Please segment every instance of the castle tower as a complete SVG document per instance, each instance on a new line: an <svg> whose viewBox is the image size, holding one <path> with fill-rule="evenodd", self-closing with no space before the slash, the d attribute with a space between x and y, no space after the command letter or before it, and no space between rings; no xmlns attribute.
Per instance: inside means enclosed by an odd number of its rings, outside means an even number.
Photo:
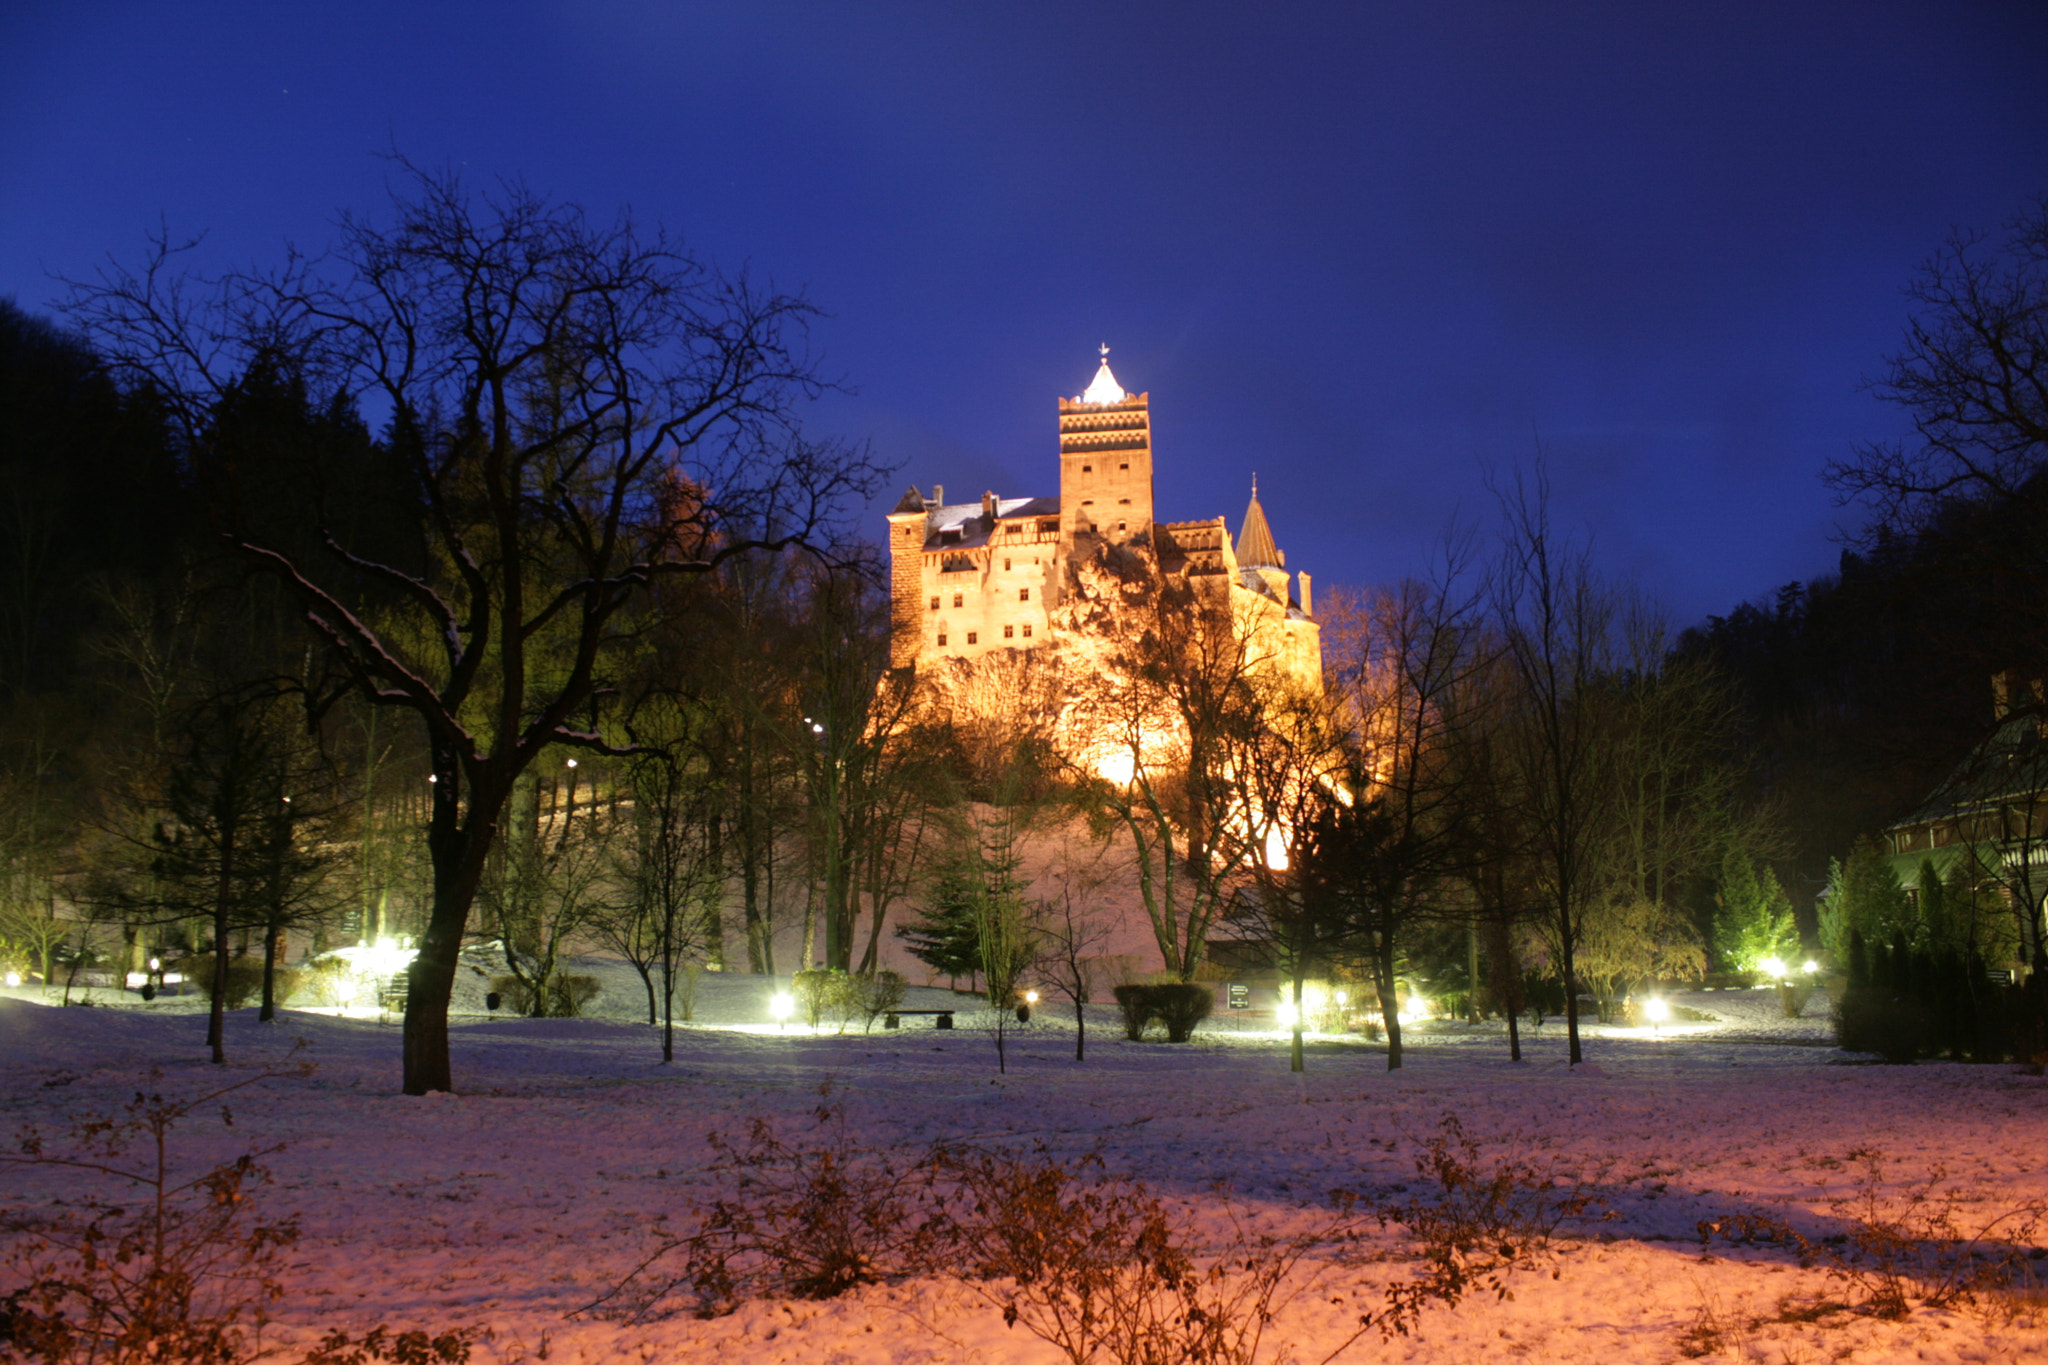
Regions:
<svg viewBox="0 0 2048 1365"><path fill-rule="evenodd" d="M1277 546L1257 494L1257 482L1254 474L1251 497L1235 547L1235 557L1241 571L1254 574L1265 584L1267 595L1284 605L1289 602L1288 574L1285 568L1285 555Z"/></svg>
<svg viewBox="0 0 2048 1365"><path fill-rule="evenodd" d="M1118 544L1149 536L1153 522L1153 475L1148 394L1130 395L1118 384L1107 363L1108 346L1104 344L1099 370L1079 398L1059 400L1061 467L1060 499L1062 544L1070 548L1083 536L1096 535Z"/></svg>
<svg viewBox="0 0 2048 1365"><path fill-rule="evenodd" d="M910 487L888 515L891 568L891 629L890 668L914 667L923 644L923 618L917 607L925 589L922 558L934 503L923 498L915 486ZM934 499L942 497L942 488L934 487Z"/></svg>

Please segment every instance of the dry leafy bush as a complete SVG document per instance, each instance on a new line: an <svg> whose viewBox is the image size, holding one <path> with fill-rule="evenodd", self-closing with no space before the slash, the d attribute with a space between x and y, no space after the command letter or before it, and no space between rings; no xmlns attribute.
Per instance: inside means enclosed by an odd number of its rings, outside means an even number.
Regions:
<svg viewBox="0 0 2048 1365"><path fill-rule="evenodd" d="M1063 1164L1041 1151L1031 1155L940 1149L931 1158L958 1192L946 1232L972 1290L1001 1309L1006 1324L1022 1326L1078 1365L1103 1358L1125 1365L1182 1362L1251 1365L1275 1313L1319 1282L1319 1269L1304 1266L1314 1252L1347 1241L1356 1221L1347 1210L1318 1220L1310 1231L1287 1238L1257 1234L1234 1204L1226 1204L1230 1233L1220 1253L1200 1257L1145 1184L1106 1172L1098 1157ZM1333 1359L1367 1330L1365 1323L1324 1359Z"/></svg>
<svg viewBox="0 0 2048 1365"><path fill-rule="evenodd" d="M1703 1241L1780 1245L1793 1251L1801 1267L1817 1267L1856 1296L1845 1307L1890 1320L1907 1316L1916 1300L1930 1308L1976 1305L1993 1295L2024 1294L2034 1286L2033 1240L2041 1233L2048 1210L2039 1203L2023 1203L1988 1213L1974 1212L1965 1192L1947 1182L1946 1172L1937 1166L1922 1180L1894 1188L1886 1179L1882 1153L1874 1149L1855 1149L1846 1158L1859 1171L1850 1190L1822 1197L1822 1206L1844 1231L1812 1239L1780 1217L1747 1213L1698 1224Z"/></svg>
<svg viewBox="0 0 2048 1365"><path fill-rule="evenodd" d="M1197 1225L1175 1219L1146 1184L1108 1171L1098 1156L1063 1162L1041 1149L1028 1153L940 1145L906 1162L857 1146L828 1089L810 1134L791 1142L757 1118L740 1140L711 1139L733 1186L701 1209L690 1234L661 1241L624 1281L581 1311L638 1319L679 1295L702 1317L724 1312L755 1296L826 1298L863 1285L923 1275L950 1276L1077 1365L1106 1360L1121 1365L1249 1365L1275 1356L1267 1334L1277 1314L1356 1260L1361 1229L1399 1225L1415 1240L1424 1266L1412 1280L1389 1287L1382 1310L1366 1314L1323 1360L1333 1360L1376 1327L1387 1336L1409 1334L1426 1306L1455 1304L1478 1288L1506 1299L1508 1276L1541 1261L1566 1221L1587 1214L1592 1202L1581 1187L1559 1184L1550 1171L1510 1157L1489 1166L1451 1115L1416 1164L1435 1192L1393 1204L1339 1191L1319 1215L1288 1215L1298 1230L1278 1235L1258 1230L1249 1210L1220 1189L1214 1193L1224 1232L1204 1246Z"/></svg>
<svg viewBox="0 0 2048 1365"><path fill-rule="evenodd" d="M855 1287L925 1271L942 1223L928 1161L903 1164L854 1144L840 1108L830 1102L829 1090L814 1113L814 1136L806 1143L786 1142L766 1119L756 1118L740 1140L713 1133L709 1140L720 1168L733 1174L732 1192L704 1206L688 1236L665 1238L619 1285L581 1310L637 1320L679 1291L686 1289L698 1316L718 1316L750 1298L774 1295L811 1299L831 1298Z"/></svg>
<svg viewBox="0 0 2048 1365"><path fill-rule="evenodd" d="M1489 1166L1456 1117L1447 1113L1415 1162L1418 1173L1435 1183L1435 1194L1377 1207L1375 1212L1383 1226L1400 1225L1415 1240L1422 1264L1414 1279L1389 1288L1384 1309L1369 1317L1385 1336L1409 1335L1423 1311L1433 1305L1454 1306L1470 1293L1485 1290L1499 1300L1512 1298L1508 1278L1545 1260L1564 1223L1598 1215L1586 1184L1560 1182L1555 1171L1509 1156Z"/></svg>
<svg viewBox="0 0 2048 1365"><path fill-rule="evenodd" d="M419 1330L393 1333L388 1326L381 1325L358 1338L337 1330L324 1335L319 1346L302 1358L302 1365L368 1365L372 1362L391 1362L395 1365L466 1365L475 1342L491 1338L489 1332L471 1329L459 1329L435 1336Z"/></svg>
<svg viewBox="0 0 2048 1365"><path fill-rule="evenodd" d="M59 1143L24 1130L12 1152L0 1153L0 1166L85 1178L92 1188L67 1198L54 1217L7 1212L0 1227L9 1240L0 1287L0 1362L46 1365L241 1365L273 1354L261 1344L271 1305L283 1296L281 1258L298 1238L294 1220L265 1221L257 1211L255 1193L269 1178L260 1161L282 1145L254 1149L191 1176L179 1174L171 1149L172 1129L186 1118L217 1105L222 1126L233 1126L227 1095L281 1074L306 1074L310 1067L267 1070L188 1100L141 1093L116 1117L82 1121ZM379 1327L358 1338L331 1331L301 1365L464 1365L472 1343L489 1335L470 1328L435 1335Z"/></svg>
<svg viewBox="0 0 2048 1365"><path fill-rule="evenodd" d="M693 1021L698 989L705 967L702 961L691 959L680 962L673 976L673 999L675 1012L685 1022Z"/></svg>
<svg viewBox="0 0 2048 1365"><path fill-rule="evenodd" d="M828 1015L834 1018L842 1029L861 1010L861 985L858 979L839 969L804 969L792 974L792 991L808 1024L816 1029Z"/></svg>
<svg viewBox="0 0 2048 1365"><path fill-rule="evenodd" d="M858 998L858 1007L867 1029L871 1030L876 1020L901 1006L906 995L906 982L900 974L892 970L882 970L873 974L852 978Z"/></svg>
<svg viewBox="0 0 2048 1365"><path fill-rule="evenodd" d="M31 1130L22 1134L14 1152L0 1154L0 1165L60 1171L86 1177L96 1188L69 1200L51 1217L10 1214L4 1231L12 1236L6 1266L10 1283L0 1299L0 1359L128 1365L174 1361L205 1365L228 1365L256 1358L269 1307L281 1294L278 1257L298 1236L292 1221L266 1222L256 1215L251 1193L268 1178L259 1160L278 1148L255 1149L192 1176L178 1174L170 1156L170 1130L194 1112L218 1104L222 1124L232 1126L226 1096L266 1077L264 1073L187 1100L139 1094L119 1117L82 1121L60 1145Z"/></svg>

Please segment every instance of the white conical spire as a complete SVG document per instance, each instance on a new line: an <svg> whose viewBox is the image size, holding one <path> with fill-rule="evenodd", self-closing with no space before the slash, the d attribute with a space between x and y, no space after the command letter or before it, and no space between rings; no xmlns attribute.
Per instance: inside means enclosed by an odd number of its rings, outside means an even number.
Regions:
<svg viewBox="0 0 2048 1365"><path fill-rule="evenodd" d="M1102 357L1097 373L1079 400L1092 404L1108 404L1124 402L1128 397L1126 391L1118 384L1107 363L1108 346L1105 342L1100 348Z"/></svg>

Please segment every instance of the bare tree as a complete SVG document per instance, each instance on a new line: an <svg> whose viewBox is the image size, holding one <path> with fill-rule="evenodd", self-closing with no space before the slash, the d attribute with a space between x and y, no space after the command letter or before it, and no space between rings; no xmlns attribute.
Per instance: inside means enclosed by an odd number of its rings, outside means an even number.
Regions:
<svg viewBox="0 0 2048 1365"><path fill-rule="evenodd" d="M1234 858L1245 868L1245 887L1228 922L1254 953L1263 953L1291 983L1295 1015L1290 1048L1290 1070L1304 1069L1304 982L1359 945L1361 931L1347 914L1355 887L1335 868L1335 829L1347 820L1363 783L1330 698L1283 676L1263 676L1259 680L1260 724L1234 733L1226 769L1233 787L1232 818L1224 825L1224 837L1239 845Z"/></svg>
<svg viewBox="0 0 2048 1365"><path fill-rule="evenodd" d="M1606 683L1617 672L1620 604L1615 590L1596 572L1585 546L1557 533L1548 520L1547 481L1539 466L1533 487L1519 478L1501 496L1505 524L1502 558L1494 583L1494 610L1516 681L1512 717L1502 729L1502 752L1526 841L1523 863L1542 913L1564 988L1571 1065L1583 1061L1579 1027L1577 958L1587 916L1601 892L1600 858L1608 838L1616 789L1609 732L1613 720Z"/></svg>
<svg viewBox="0 0 2048 1365"><path fill-rule="evenodd" d="M574 757L563 759L561 769L543 773L532 767L515 783L505 822L477 890L484 932L497 942L511 976L523 987L529 1012L536 1018L574 1013L576 1003L563 969L566 944L597 918L603 905L604 880L618 823L615 803Z"/></svg>
<svg viewBox="0 0 2048 1365"><path fill-rule="evenodd" d="M1455 532L1444 541L1442 561L1432 581L1409 580L1361 599L1338 598L1331 618L1337 678L1358 734L1356 811L1333 811L1324 832L1340 865L1349 865L1351 881L1335 895L1368 952L1388 1045L1388 1068L1397 1070L1404 1062L1397 975L1402 947L1422 922L1454 912L1458 876L1468 854L1468 830L1486 815L1474 809L1475 786L1455 760L1458 732L1479 720L1479 675L1489 657L1482 629L1482 592L1473 583L1468 542Z"/></svg>
<svg viewBox="0 0 2048 1365"><path fill-rule="evenodd" d="M700 967L712 936L709 927L716 920L727 867L719 806L723 796L696 747L703 715L674 696L657 693L636 706L632 726L642 751L632 759L630 812L622 817L626 826L614 841L615 899L597 919L597 931L627 958L640 974L647 992L649 1023L661 1026L663 1063L672 1062L675 1001L679 979Z"/></svg>
<svg viewBox="0 0 2048 1365"><path fill-rule="evenodd" d="M665 595L685 591L709 599L698 611L711 622L708 642L701 628L684 636L670 630L662 651L663 666L687 682L694 710L702 716L699 744L713 779L722 790L721 813L727 853L737 878L748 972L774 976L775 884L787 834L802 828L803 810L797 779L799 760L811 750L790 748L788 717L800 714L793 654L801 575L792 555L760 555L731 560L714 576L664 588Z"/></svg>
<svg viewBox="0 0 2048 1365"><path fill-rule="evenodd" d="M1608 898L1618 903L1639 902L1675 909L1683 885L1714 876L1731 841L1751 854L1769 855L1773 841L1766 810L1746 815L1737 809L1736 790L1740 775L1735 735L1736 705L1729 685L1708 660L1672 656L1673 639L1660 614L1638 599L1623 602L1621 666L1609 684L1614 709L1609 734L1616 776L1613 843L1607 858Z"/></svg>
<svg viewBox="0 0 2048 1365"><path fill-rule="evenodd" d="M207 698L188 712L166 785L163 818L145 851L151 856L145 886L152 904L132 895L121 898L129 915L204 920L210 924L213 953L207 1043L215 1063L225 1062L224 1023L234 931L257 928L264 934L264 1018L275 1013L274 975L279 940L287 925L327 907L323 884L334 860L307 826L326 824L326 813L314 799L297 803L319 780L303 744L297 701L261 687L243 687Z"/></svg>
<svg viewBox="0 0 2048 1365"><path fill-rule="evenodd" d="M1070 711L1070 772L1088 794L1097 819L1126 833L1132 844L1140 894L1167 972L1191 982L1206 955L1208 935L1227 909L1254 851L1250 840L1232 834L1236 797L1229 760L1262 725L1259 678L1278 669L1252 622L1235 611L1229 598L1155 571L1110 653L1110 667L1081 681Z"/></svg>
<svg viewBox="0 0 2048 1365"><path fill-rule="evenodd" d="M802 300L715 275L658 234L645 240L625 218L605 227L515 184L475 197L454 177L399 165L406 184L388 228L344 215L338 246L318 259L291 253L277 270L207 279L181 273L175 247L162 238L141 270L112 269L76 286L68 309L125 377L163 390L194 446L204 441L210 403L260 359L288 365L312 387L388 414L390 447L404 462L417 502L386 514L419 531L414 549L380 558L346 537L333 505L319 507L321 555L289 551L236 517L231 468L216 491L231 547L279 577L365 696L416 715L426 730L434 787L428 837L434 868L433 902L409 980L403 1050L406 1093L449 1090L447 1011L470 909L517 778L551 746L607 747L589 721L592 699L605 693L622 611L662 575L701 574L753 548L804 544L869 489L877 470L864 454L804 442L793 421L794 404L820 387L798 344L812 311ZM376 616L361 609L354 589L369 583L388 603Z"/></svg>
<svg viewBox="0 0 2048 1365"><path fill-rule="evenodd" d="M925 690L911 670L888 671L889 605L871 565L857 563L811 574L794 638L802 713L791 717L792 749L809 798L825 933L825 966L843 971L874 972L889 910L911 888L939 783ZM863 899L870 915L866 945L856 961L855 950Z"/></svg>
<svg viewBox="0 0 2048 1365"><path fill-rule="evenodd" d="M2001 249L1980 232L1959 232L1925 264L1907 290L1918 311L1908 324L1903 348L1889 358L1885 375L1872 386L1879 396L1911 413L1918 440L1864 445L1851 458L1829 464L1826 477L1842 496L1871 504L1883 525L1895 530L1924 529L1952 498L2028 503L2039 510L2048 495L2040 477L2048 454L2048 197L2010 224Z"/></svg>
<svg viewBox="0 0 2048 1365"><path fill-rule="evenodd" d="M1052 873L1057 889L1053 895L1039 897L1033 919L1039 932L1042 950L1038 965L1039 979L1073 1006L1076 1026L1075 1061L1085 1061L1086 1009L1096 985L1096 956L1108 939L1109 927L1089 903L1108 879L1098 847L1093 858L1082 860L1069 840L1059 866Z"/></svg>
<svg viewBox="0 0 2048 1365"><path fill-rule="evenodd" d="M2048 515L2048 197L2041 197L2008 225L2001 241L1981 231L1959 231L1921 269L1906 291L1916 308L1901 346L1872 387L1880 397L1912 415L1914 439L1861 446L1850 458L1829 464L1826 477L1844 501L1861 502L1875 513L1869 538L1913 534L1942 568L1970 576L1961 600L1977 608L1999 653L1982 661L2005 693L1978 746L1992 768L2011 762L2011 720L2019 716L2048 725L2048 693L2037 687L2005 688L2003 674L2014 669L2023 680L2048 676L2048 632L2039 625L2048 606L2048 558L2039 529ZM2001 878L2012 886L2025 955L2034 972L2048 974L2048 936L2043 935L2041 880L2020 862L2031 839L2032 811L2017 808L1992 822L2011 830Z"/></svg>

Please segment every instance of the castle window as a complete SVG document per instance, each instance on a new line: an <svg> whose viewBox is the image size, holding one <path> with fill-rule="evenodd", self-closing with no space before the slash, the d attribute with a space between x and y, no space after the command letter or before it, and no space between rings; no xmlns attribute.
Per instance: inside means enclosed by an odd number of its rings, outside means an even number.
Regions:
<svg viewBox="0 0 2048 1365"><path fill-rule="evenodd" d="M1038 524L1038 530L1041 535L1049 535L1058 534L1059 524L1057 520L1041 520Z"/></svg>
<svg viewBox="0 0 2048 1365"><path fill-rule="evenodd" d="M1129 505L1132 500L1128 498L1119 499L1120 505Z"/></svg>
<svg viewBox="0 0 2048 1365"><path fill-rule="evenodd" d="M1082 473L1092 473L1092 465L1083 464Z"/></svg>
<svg viewBox="0 0 2048 1365"><path fill-rule="evenodd" d="M1003 562L1004 571L1010 571L1012 567L1012 563L1011 559L1006 557Z"/></svg>
<svg viewBox="0 0 2048 1365"><path fill-rule="evenodd" d="M1120 470L1124 471L1128 471L1129 467L1128 461L1119 465Z"/></svg>
<svg viewBox="0 0 2048 1365"><path fill-rule="evenodd" d="M1084 507L1093 505L1093 499L1084 499L1082 503Z"/></svg>
<svg viewBox="0 0 2048 1365"><path fill-rule="evenodd" d="M1126 531L1126 523L1121 521L1117 525L1117 529L1120 533Z"/></svg>
<svg viewBox="0 0 2048 1365"><path fill-rule="evenodd" d="M1033 632L1033 626L1028 623L1023 625L1022 630L1022 634L1024 638L1032 638Z"/></svg>
<svg viewBox="0 0 2048 1365"><path fill-rule="evenodd" d="M930 599L930 610L935 611L940 609L941 600L939 596L933 595Z"/></svg>
<svg viewBox="0 0 2048 1365"><path fill-rule="evenodd" d="M1025 587L1020 589L1019 594L1019 600L1027 602L1030 600L1030 587Z"/></svg>
<svg viewBox="0 0 2048 1365"><path fill-rule="evenodd" d="M1014 625L1004 625L1004 638L1014 638Z"/></svg>
<svg viewBox="0 0 2048 1365"><path fill-rule="evenodd" d="M953 597L953 608L958 609L963 606L963 594L959 593L955 593Z"/></svg>
<svg viewBox="0 0 2048 1365"><path fill-rule="evenodd" d="M939 647L945 647L948 642L948 635L944 632L937 633L936 642Z"/></svg>
<svg viewBox="0 0 2048 1365"><path fill-rule="evenodd" d="M966 642L969 646L977 643L978 639L978 633L973 631L967 633Z"/></svg>

